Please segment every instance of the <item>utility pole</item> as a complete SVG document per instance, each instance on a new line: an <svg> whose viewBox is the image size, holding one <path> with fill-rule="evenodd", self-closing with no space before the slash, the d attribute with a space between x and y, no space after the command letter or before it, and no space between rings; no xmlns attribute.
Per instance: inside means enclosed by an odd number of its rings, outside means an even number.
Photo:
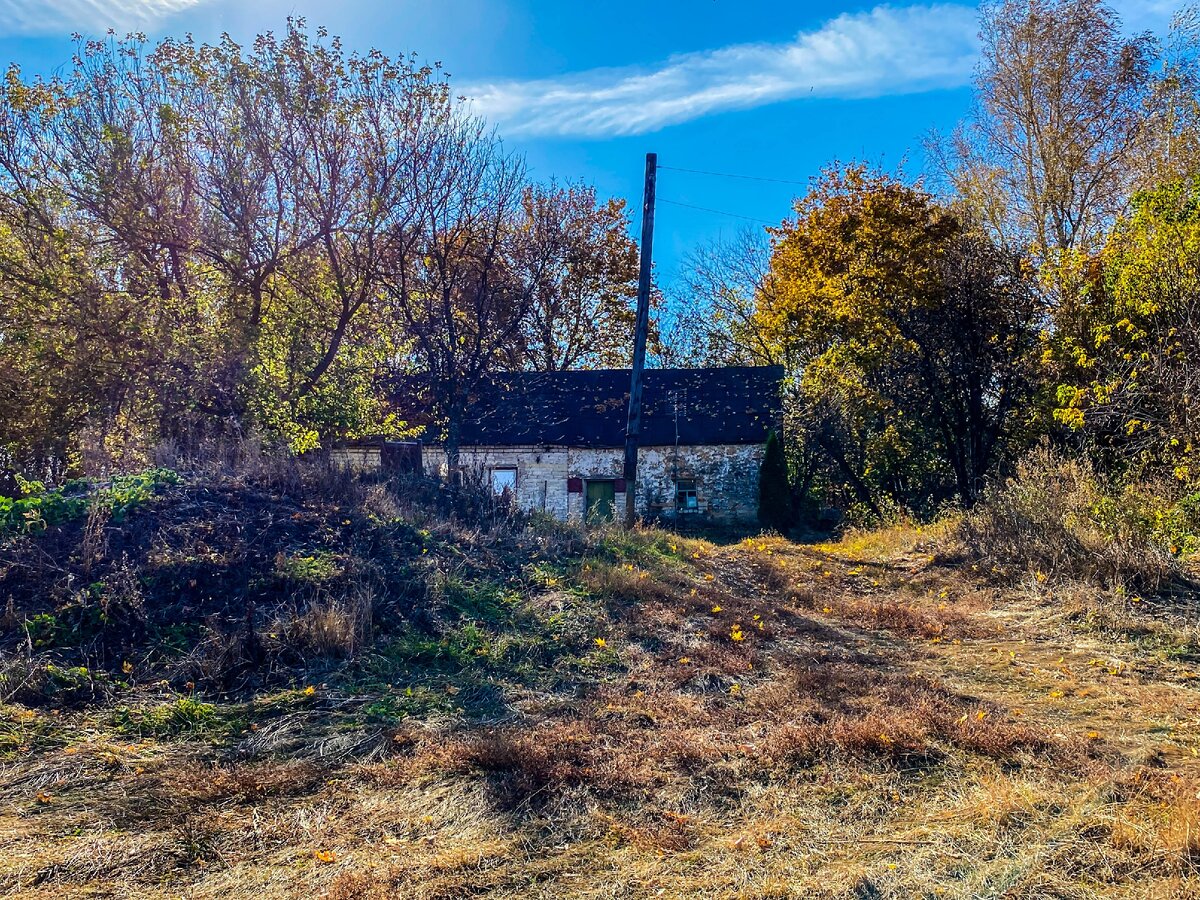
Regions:
<svg viewBox="0 0 1200 900"><path fill-rule="evenodd" d="M625 527L632 528L636 520L635 501L636 495L637 461L641 428L643 375L647 340L651 283L652 252L657 158L656 153L648 153L646 159L638 292L637 299L635 334L623 475L625 482Z"/></svg>

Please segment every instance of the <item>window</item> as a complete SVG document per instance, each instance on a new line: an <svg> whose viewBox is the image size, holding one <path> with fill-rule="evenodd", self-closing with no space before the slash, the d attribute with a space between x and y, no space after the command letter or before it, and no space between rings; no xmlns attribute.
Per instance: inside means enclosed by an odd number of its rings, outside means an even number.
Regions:
<svg viewBox="0 0 1200 900"><path fill-rule="evenodd" d="M494 468L491 474L492 488L495 494L500 495L507 490L511 495L515 495L517 480L517 468Z"/></svg>
<svg viewBox="0 0 1200 900"><path fill-rule="evenodd" d="M681 479L676 482L676 501L677 509L681 512L693 512L698 511L698 497L694 479Z"/></svg>

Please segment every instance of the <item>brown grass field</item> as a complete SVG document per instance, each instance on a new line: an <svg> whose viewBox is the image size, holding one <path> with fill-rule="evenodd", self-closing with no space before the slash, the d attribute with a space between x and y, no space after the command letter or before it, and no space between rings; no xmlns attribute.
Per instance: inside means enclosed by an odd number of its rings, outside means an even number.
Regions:
<svg viewBox="0 0 1200 900"><path fill-rule="evenodd" d="M84 897L161 898L747 898L1159 898L1200 896L1200 664L1200 643L1181 602L1105 593L1037 577L1003 585L950 551L944 533L898 528L811 546L769 536L722 545L651 530L575 537L564 551L533 538L510 546L504 591L480 590L478 580L442 581L460 612L424 627L428 639L404 634L353 648L363 615L317 593L305 612L262 637L344 652L337 664L292 667L294 675L238 692L167 674L138 658L121 664L127 681L84 702L10 701L0 708L0 895L33 900ZM496 537L454 534L455 554L487 562Z"/></svg>

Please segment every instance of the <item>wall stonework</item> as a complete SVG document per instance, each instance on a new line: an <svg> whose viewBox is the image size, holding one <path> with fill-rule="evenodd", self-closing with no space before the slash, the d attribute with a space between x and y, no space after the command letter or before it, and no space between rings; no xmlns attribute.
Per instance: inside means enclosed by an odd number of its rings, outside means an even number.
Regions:
<svg viewBox="0 0 1200 900"><path fill-rule="evenodd" d="M694 481L699 509L680 516L720 523L750 523L756 520L758 475L764 452L764 445L718 445L674 447L642 447L639 452L636 511L646 519L671 519L675 513L675 477ZM557 447L517 446L509 447L465 447L460 450L460 464L481 478L489 478L493 468L515 468L517 472L516 500L523 509L544 511L560 519L579 520L584 514L585 493L569 493L568 479L617 481L622 477L623 450L614 448L590 449ZM440 447L425 448L425 464L429 473L445 474L445 457ZM625 495L616 493L616 510L624 508Z"/></svg>

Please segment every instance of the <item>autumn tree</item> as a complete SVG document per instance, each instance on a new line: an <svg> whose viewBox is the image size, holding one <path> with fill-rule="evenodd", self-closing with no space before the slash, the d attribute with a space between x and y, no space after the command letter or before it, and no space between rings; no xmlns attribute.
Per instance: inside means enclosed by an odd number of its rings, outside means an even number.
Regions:
<svg viewBox="0 0 1200 900"><path fill-rule="evenodd" d="M1169 473L1183 483L1194 484L1200 474L1195 456L1200 447L1200 371L1195 364L1200 355L1200 180L1194 177L1136 195L1131 213L1116 225L1105 246L1084 272L1078 328L1055 335L1051 345L1059 379L1057 418L1067 426L1088 436L1108 467L1143 474Z"/></svg>
<svg viewBox="0 0 1200 900"><path fill-rule="evenodd" d="M523 351L520 339L549 260L529 247L535 236L523 227L524 163L507 152L481 121L460 120L439 136L437 146L425 165L410 172L416 183L416 205L411 225L398 233L391 244L383 287L396 322L410 341L412 367L420 373L425 397L443 428L447 463L452 473L457 469L461 430L469 400L488 374L502 368L520 368Z"/></svg>
<svg viewBox="0 0 1200 900"><path fill-rule="evenodd" d="M636 243L628 236L629 220L624 201L616 199L600 202L593 187L582 185L551 185L531 185L524 189L517 228L524 232L515 261L533 291L522 335L525 363L531 370L546 371L587 368L612 368L628 365L632 351L634 319L633 301L637 290L638 252Z"/></svg>
<svg viewBox="0 0 1200 900"><path fill-rule="evenodd" d="M196 432L260 430L300 451L328 436L387 430L393 424L378 386L379 374L408 349L383 298L395 243L412 243L424 190L445 193L441 183L414 175L438 169L431 159L458 118L438 70L378 54L347 54L338 41L295 21L282 36L262 35L248 51L227 39L214 46L168 40L150 51L138 38L81 43L73 68L58 78L26 81L10 70L0 108L0 269L5 278L4 370L20 373L3 394L21 413L0 424L0 441L69 455L86 429L99 434L105 447L147 445L164 436L186 445Z"/></svg>
<svg viewBox="0 0 1200 900"><path fill-rule="evenodd" d="M925 505L951 493L967 504L973 501L1011 431L1013 414L1032 387L1031 359L1040 323L1039 300L1023 264L920 189L860 165L827 170L796 206L796 217L774 231L771 292L762 296L755 315L760 332L794 368L810 437L832 464L836 477L866 509L879 516L889 506Z"/></svg>
<svg viewBox="0 0 1200 900"><path fill-rule="evenodd" d="M24 423L23 444L37 451L67 455L76 450L70 438L90 425L101 440L126 438L161 421L164 410L155 400L167 377L190 379L186 361L204 320L193 272L187 264L190 236L195 230L195 199L171 162L174 134L160 110L169 107L167 86L132 44L91 42L81 47L71 71L48 81L21 82L17 69L9 69L0 113L0 227L4 235L0 268L5 293L5 356L26 378L15 387L15 404L35 414L7 420Z"/></svg>

